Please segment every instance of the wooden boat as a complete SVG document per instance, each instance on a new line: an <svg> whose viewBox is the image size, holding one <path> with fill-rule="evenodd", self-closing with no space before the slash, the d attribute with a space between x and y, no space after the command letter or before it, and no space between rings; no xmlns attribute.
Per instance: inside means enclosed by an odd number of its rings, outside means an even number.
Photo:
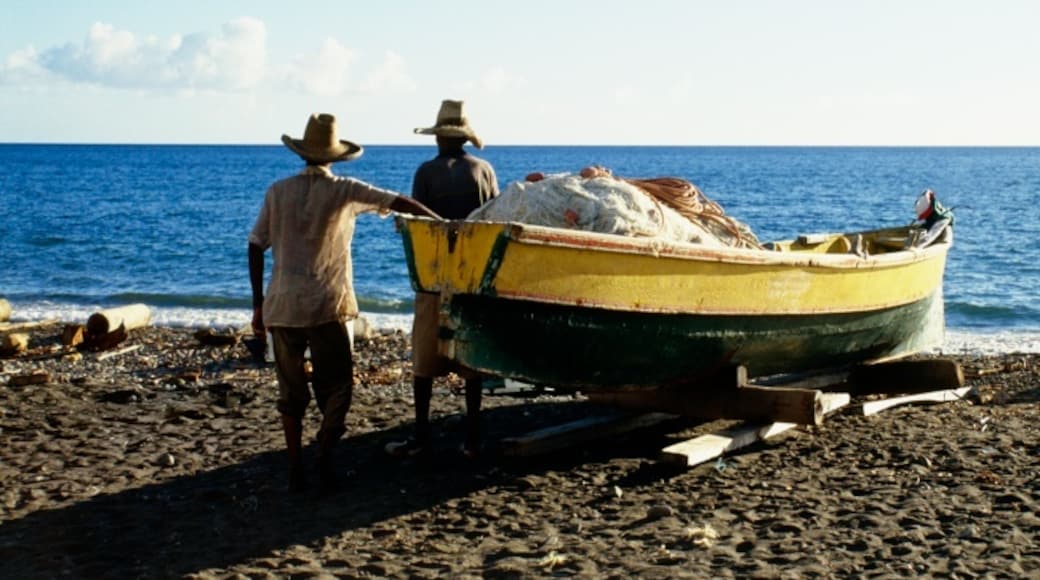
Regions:
<svg viewBox="0 0 1040 580"><path fill-rule="evenodd" d="M532 383L587 391L692 386L700 379L728 366L744 365L750 377L816 369L904 355L941 344L943 329L942 277L953 234L949 231L928 247L903 249L911 230L907 227L843 234L821 234L773 244L766 250L720 248L512 223L441 221L403 216L398 218L413 288L441 296L440 352L471 369Z"/></svg>

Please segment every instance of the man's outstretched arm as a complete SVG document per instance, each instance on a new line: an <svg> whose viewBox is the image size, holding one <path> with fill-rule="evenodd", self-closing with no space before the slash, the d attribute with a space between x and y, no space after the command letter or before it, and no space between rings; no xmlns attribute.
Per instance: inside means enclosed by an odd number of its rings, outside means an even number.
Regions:
<svg viewBox="0 0 1040 580"><path fill-rule="evenodd" d="M389 209L395 212L430 217L436 219L443 219L439 215L423 204L409 197L399 195L390 206Z"/></svg>

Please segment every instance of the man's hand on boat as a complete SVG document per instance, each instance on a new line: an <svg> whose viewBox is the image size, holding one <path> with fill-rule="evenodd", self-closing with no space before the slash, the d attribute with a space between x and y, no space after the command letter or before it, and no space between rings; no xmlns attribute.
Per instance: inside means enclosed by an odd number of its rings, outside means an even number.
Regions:
<svg viewBox="0 0 1040 580"><path fill-rule="evenodd" d="M390 210L400 213L408 214L412 215L429 217L440 220L443 218L425 205L409 197L403 196L398 196L390 206Z"/></svg>

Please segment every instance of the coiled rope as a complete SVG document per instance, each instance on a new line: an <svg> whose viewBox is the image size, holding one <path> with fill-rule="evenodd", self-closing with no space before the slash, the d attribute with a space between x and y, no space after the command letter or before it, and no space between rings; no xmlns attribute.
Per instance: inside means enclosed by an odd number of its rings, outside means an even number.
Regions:
<svg viewBox="0 0 1040 580"><path fill-rule="evenodd" d="M702 191L689 181L674 177L660 177L662 178L639 179L620 178L637 187L655 199L667 205L692 222L699 223L718 233L728 234L735 242L734 247L757 249L763 248L757 238L745 224L727 215L719 204L708 198Z"/></svg>

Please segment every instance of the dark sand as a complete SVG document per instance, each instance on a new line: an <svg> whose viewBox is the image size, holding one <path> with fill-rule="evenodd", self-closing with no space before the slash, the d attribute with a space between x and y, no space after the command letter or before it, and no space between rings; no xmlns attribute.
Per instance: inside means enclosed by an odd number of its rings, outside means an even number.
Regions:
<svg viewBox="0 0 1040 580"><path fill-rule="evenodd" d="M490 453L476 463L457 456L463 404L458 381L438 382L434 400L436 447L429 458L400 461L385 457L382 445L410 433L412 409L406 336L384 335L358 343L357 384L347 437L336 451L343 490L331 496L287 494L282 436L274 407L274 370L252 364L243 346L201 347L188 330L156 329L134 331L125 344L143 347L99 362L94 354L31 360L59 342L60 326L34 330L31 354L0 361L0 575L9 578L58 577L548 577L848 577L853 576L1038 577L1040 569L1040 355L961 358L980 397L941 405L902 407L869 417L857 416L855 404L830 417L822 428L794 430L713 463L677 469L656 460L660 448L709 428L705 425L646 431L534 458L504 458ZM536 398L486 397L484 422L489 441L600 412L577 397L544 395ZM49 371L49 383L20 387L9 385L8 378L35 369ZM312 404L306 434L312 436L318 421Z"/></svg>

